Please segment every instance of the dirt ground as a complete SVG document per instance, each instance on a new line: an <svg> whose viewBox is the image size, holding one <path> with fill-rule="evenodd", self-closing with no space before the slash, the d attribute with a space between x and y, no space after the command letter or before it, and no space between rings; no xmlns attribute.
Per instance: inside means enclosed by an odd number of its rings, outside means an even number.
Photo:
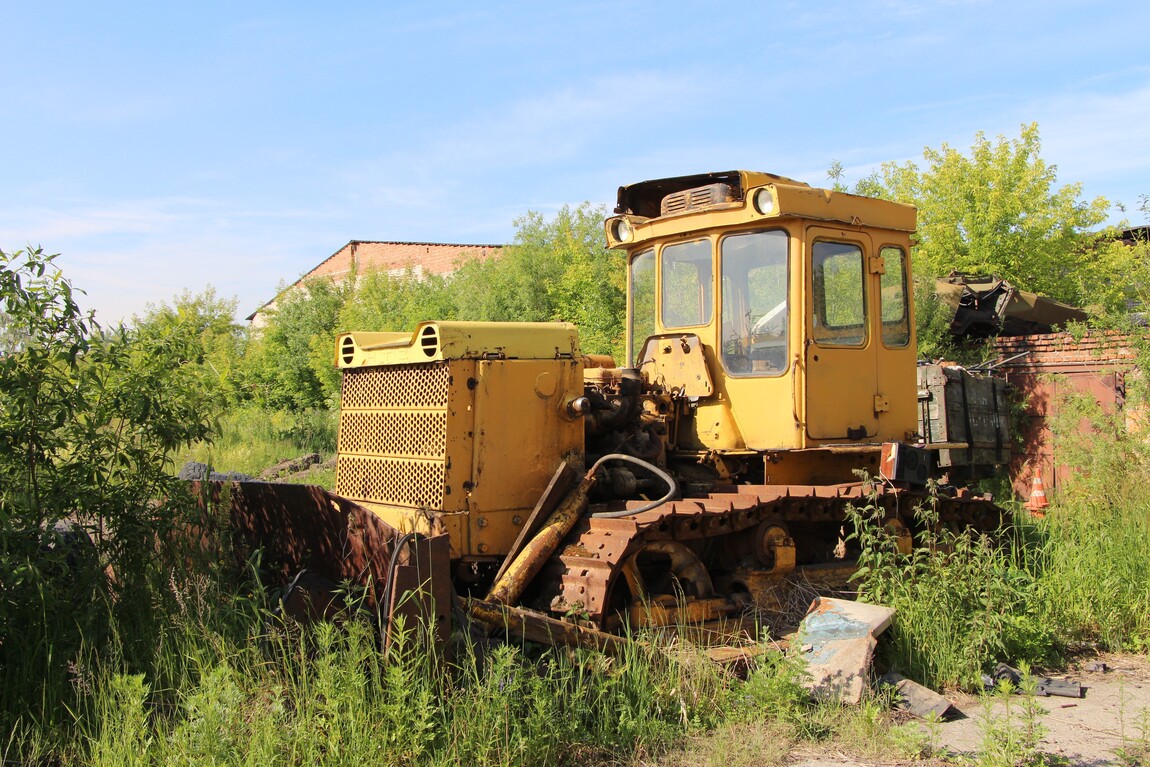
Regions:
<svg viewBox="0 0 1150 767"><path fill-rule="evenodd" d="M1150 765L1150 661L1144 656L1118 655L1100 655L1081 658L1062 672L1046 672L1042 675L1079 682L1084 688L1083 698L1036 697L1038 720L1045 733L1037 749L1052 758L1049 763L1088 767L1121 764ZM960 693L948 695L954 707L947 720L938 727L936 746L941 758L935 763L963 762L984 750L983 742L992 728L1010 729L1018 734L1025 726L1024 701L1020 695L1011 696L1008 709L1003 701L995 700L989 705L979 697ZM886 762L859 762L835 755L799 758L794 763L800 767L839 767L860 765L901 764L897 759ZM1105 663L1105 670L1085 670L1092 663ZM1127 759L1119 758L1124 749Z"/></svg>

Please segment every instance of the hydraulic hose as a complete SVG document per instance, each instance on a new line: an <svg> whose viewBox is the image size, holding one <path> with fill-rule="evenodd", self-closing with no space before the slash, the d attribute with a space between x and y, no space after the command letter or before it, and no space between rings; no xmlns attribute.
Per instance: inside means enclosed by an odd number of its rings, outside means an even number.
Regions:
<svg viewBox="0 0 1150 767"><path fill-rule="evenodd" d="M648 462L630 455L618 453L611 453L603 456L596 461L586 475L591 477L602 464L610 460L620 460L634 464L654 474L665 482L670 490L662 497L635 509L627 509L616 511L597 512L592 514L593 517L611 519L634 515L653 509L671 499L678 491L677 483L668 473Z"/></svg>
<svg viewBox="0 0 1150 767"><path fill-rule="evenodd" d="M390 623L391 617L391 603L397 565L400 552L408 543L416 542L425 536L417 532L409 532L399 538L391 552L386 572L387 581L384 586L384 590L380 606L380 612L385 633Z"/></svg>

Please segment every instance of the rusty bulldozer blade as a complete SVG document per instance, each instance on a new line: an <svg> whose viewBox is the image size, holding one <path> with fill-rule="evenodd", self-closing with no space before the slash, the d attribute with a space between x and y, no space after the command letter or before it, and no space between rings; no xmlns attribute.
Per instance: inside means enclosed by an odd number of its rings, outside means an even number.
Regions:
<svg viewBox="0 0 1150 767"><path fill-rule="evenodd" d="M273 581L280 585L300 582L337 584L342 588L362 592L366 606L379 610L388 628L390 643L392 629L400 624L410 629L420 622L433 627L433 643L439 651L446 646L451 630L452 590L448 539L446 535L407 536L383 522L370 510L316 486L256 482L206 481L190 483L201 508L208 512L199 530L191 531L203 546L222 550L229 546L239 562L246 561L258 549ZM308 610L331 605L333 594L307 593ZM305 580L297 577L305 571L311 576ZM391 620L403 615L403 621Z"/></svg>

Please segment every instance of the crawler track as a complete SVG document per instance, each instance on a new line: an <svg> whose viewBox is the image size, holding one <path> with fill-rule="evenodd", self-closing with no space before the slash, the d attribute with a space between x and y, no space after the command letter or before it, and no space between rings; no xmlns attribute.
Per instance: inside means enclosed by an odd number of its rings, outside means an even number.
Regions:
<svg viewBox="0 0 1150 767"><path fill-rule="evenodd" d="M577 615L599 627L613 629L625 618L653 625L679 620L705 620L729 614L750 600L761 601L785 586L787 577L804 568L825 570L829 563L848 573L852 557L840 534L848 505L876 504L883 509L885 520L903 535L908 546L914 508L927 498L921 491L853 483L827 486L743 486L697 498L674 501L637 515L612 518L586 516L578 523L539 578L533 603L558 615ZM989 498L961 492L936 499L941 524L991 530L1000 525L1002 512ZM642 505L637 501L626 504L633 509Z"/></svg>

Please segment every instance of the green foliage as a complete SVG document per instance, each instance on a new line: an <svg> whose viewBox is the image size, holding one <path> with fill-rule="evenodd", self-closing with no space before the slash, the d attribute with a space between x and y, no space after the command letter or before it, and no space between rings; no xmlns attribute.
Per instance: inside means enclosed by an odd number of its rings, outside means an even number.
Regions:
<svg viewBox="0 0 1150 767"><path fill-rule="evenodd" d="M280 295L265 327L255 332L244 357L242 379L246 395L258 406L294 410L334 406L339 396L339 372L333 366L335 335L345 331L412 331L419 322L433 320L502 321L565 321L577 324L584 352L614 354L622 360L625 274L622 255L605 250L601 226L604 210L585 204L575 209L564 206L550 222L534 211L517 220L516 240L497 258L465 258L450 276L366 273L342 284L319 278Z"/></svg>
<svg viewBox="0 0 1150 767"><path fill-rule="evenodd" d="M920 355L931 359L960 353L946 335L947 310L930 298L932 281L953 271L994 275L1012 282L1018 289L1039 293L1076 306L1093 306L1099 311L1117 311L1148 283L1144 278L1129 280L1133 268L1140 276L1145 267L1145 257L1105 238L1095 245L1096 236L1089 231L1105 220L1110 204L1103 198L1081 201L1081 184L1057 185L1056 167L1042 159L1038 126L1022 125L1018 138L989 140L979 132L967 154L946 145L924 149L923 164L889 162L854 186L853 193L914 204L918 210L917 244L911 252L916 282ZM828 174L837 189L845 190L841 164L833 162Z"/></svg>
<svg viewBox="0 0 1150 767"><path fill-rule="evenodd" d="M362 617L305 627L281 622L228 594L222 582L214 581L194 597L176 580L155 594L157 605L166 611L166 631L152 636L165 645L154 654L160 661L142 675L123 671L124 659L113 652L93 662L71 736L38 753L64 763L135 764L450 764L511 765L603 763L630 753L658 753L682 735L710 727L724 719L734 679L696 654L667 655L666 648L635 645L627 655L609 660L597 655L530 650L509 644L458 645L453 665L445 666L424 650L420 631L404 632L382 653L372 623Z"/></svg>
<svg viewBox="0 0 1150 767"><path fill-rule="evenodd" d="M172 303L149 304L144 316L134 316L132 322L133 330L138 336L160 338L178 336L188 339L186 366L193 368L201 378L204 391L222 398L227 405L234 405L243 399L242 362L246 341L246 329L235 320L237 299L224 299L217 296L213 287L209 286L202 293L194 294L186 290L173 299Z"/></svg>
<svg viewBox="0 0 1150 767"><path fill-rule="evenodd" d="M457 318L456 296L445 277L432 274L417 276L413 271L399 276L378 272L371 272L359 276L354 294L344 304L339 317L339 327L345 330L366 331L396 331L409 332L420 322L432 320L452 320Z"/></svg>
<svg viewBox="0 0 1150 767"><path fill-rule="evenodd" d="M1041 293L1080 306L1090 297L1082 292L1095 265L1083 248L1089 241L1087 231L1104 221L1109 205L1103 197L1083 203L1080 183L1056 187L1056 166L1048 165L1040 156L1041 144L1037 124L1023 125L1018 139L989 141L981 132L976 135L968 156L944 144L940 149L924 149L925 170L914 163L884 163L879 174L867 180L864 191L881 191L883 196L917 205L919 211L918 244L915 249L916 267L932 275L943 275L952 270L996 275L1025 290Z"/></svg>
<svg viewBox="0 0 1150 767"><path fill-rule="evenodd" d="M623 324L625 316L625 265L621 254L605 249L602 228L605 209L585 203L574 210L565 205L550 222L534 211L515 221L517 232L513 243L497 259L465 261L447 283L456 300L458 319L485 321L565 321L577 324L584 353L610 353L623 360Z"/></svg>
<svg viewBox="0 0 1150 767"><path fill-rule="evenodd" d="M198 461L224 472L238 472L255 476L279 462L314 453L329 457L335 453L338 429L338 412L325 408L302 410L271 410L249 404L231 408L218 422L218 435L209 442L197 443L180 452L176 463L181 466L188 461ZM310 482L331 487L316 476Z"/></svg>
<svg viewBox="0 0 1150 767"><path fill-rule="evenodd" d="M268 324L254 334L244 359L245 381L253 402L264 407L297 410L332 406L338 401L339 373L334 367L335 336L339 330L340 313L353 290L352 283L339 283L320 278L305 283L301 289L282 292L273 311L268 312Z"/></svg>
<svg viewBox="0 0 1150 767"><path fill-rule="evenodd" d="M1083 282L1079 291L1090 299L1093 314L1108 316L1108 324L1122 324L1131 310L1145 312L1150 305L1150 240L1143 234L1136 234L1132 240L1122 240L1114 230L1106 230L1097 236L1088 253L1095 266L1095 271L1085 271L1079 276Z"/></svg>
<svg viewBox="0 0 1150 767"><path fill-rule="evenodd" d="M1039 528L1045 540L1043 550L1043 602L1051 623L1063 627L1067 641L1097 641L1110 650L1150 648L1150 545L1150 447L1145 438L1145 425L1133 420L1128 423L1124 411L1107 412L1090 396L1064 393L1051 426L1055 437L1055 452L1070 470L1060 483L1058 495ZM1130 404L1144 402L1144 393L1134 390Z"/></svg>
<svg viewBox="0 0 1150 767"><path fill-rule="evenodd" d="M938 360L942 359L959 360L963 358L963 351L958 341L950 331L950 326L954 316L954 310L943 302L935 291L935 276L930 274L922 274L915 272L914 277L914 297L918 358L926 360Z"/></svg>
<svg viewBox="0 0 1150 767"><path fill-rule="evenodd" d="M896 612L888 646L892 666L929 686L956 686L978 690L983 670L998 661L1020 662L1049 660L1055 653L1055 636L1043 621L1038 597L1041 591L1026 548L1003 546L992 537L969 530L958 533L939 527L931 508L918 509L916 521L922 532L912 555L899 554L893 534L884 526L884 510L872 503L849 512L854 536L861 548L857 575L861 599L891 606ZM997 537L1010 537L1006 530Z"/></svg>
<svg viewBox="0 0 1150 767"><path fill-rule="evenodd" d="M11 342L0 358L0 385L6 394L0 401L0 684L7 693L0 720L9 725L22 710L50 719L61 714L65 665L84 643L98 645L108 639L110 611L134 608L138 574L155 555L157 536L172 524L176 508L156 501L180 495L171 474L173 453L186 444L211 437L212 414L197 377L187 369L195 347L193 335L177 324L153 333L139 334L120 328L104 331L75 304L73 287L54 266L54 258L37 249L0 255L0 306ZM108 581L104 568L115 570L117 579Z"/></svg>

